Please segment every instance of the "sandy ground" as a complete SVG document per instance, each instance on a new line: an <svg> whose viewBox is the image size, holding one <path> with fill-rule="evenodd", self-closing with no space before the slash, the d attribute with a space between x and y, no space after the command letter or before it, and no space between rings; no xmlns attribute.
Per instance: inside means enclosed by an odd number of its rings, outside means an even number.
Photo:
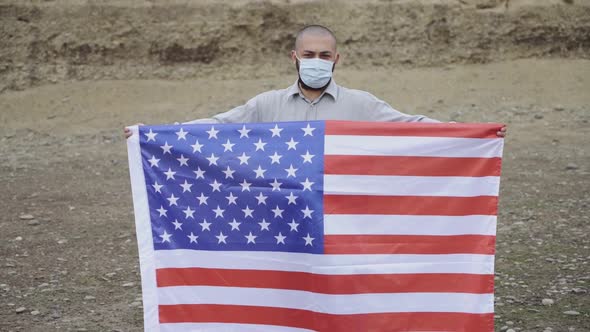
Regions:
<svg viewBox="0 0 590 332"><path fill-rule="evenodd" d="M288 62L283 69L258 78L234 80L211 77L181 81L151 80L125 80L59 83L0 94L0 320L0 331L138 331L142 329L141 293L130 189L122 127L136 122L167 123L204 117L240 104L257 93L291 84L295 78ZM362 70L347 67L345 61L335 74L339 84L370 91L406 113L420 113L442 120L507 123L509 130L505 151L498 231L496 289L497 330L538 331L590 331L590 215L590 61L570 59L528 59L480 65L449 65L444 67L407 69L391 68ZM554 305L542 305L542 299L553 299Z"/></svg>

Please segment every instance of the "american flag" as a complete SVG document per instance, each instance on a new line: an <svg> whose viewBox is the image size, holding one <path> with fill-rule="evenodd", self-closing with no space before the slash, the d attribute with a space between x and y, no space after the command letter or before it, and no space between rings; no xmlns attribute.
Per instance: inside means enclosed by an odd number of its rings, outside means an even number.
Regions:
<svg viewBox="0 0 590 332"><path fill-rule="evenodd" d="M276 123L171 125L134 127L135 134L127 141L141 268L145 331L494 331L493 303L495 232L503 139L496 137L500 124L440 124L313 121Z"/></svg>

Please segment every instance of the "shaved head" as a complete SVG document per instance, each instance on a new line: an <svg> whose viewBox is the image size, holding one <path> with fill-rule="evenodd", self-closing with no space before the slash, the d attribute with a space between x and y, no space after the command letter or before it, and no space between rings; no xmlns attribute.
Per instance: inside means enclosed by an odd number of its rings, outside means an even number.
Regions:
<svg viewBox="0 0 590 332"><path fill-rule="evenodd" d="M300 49L302 41L308 36L321 37L326 37L330 38L333 42L333 48L335 52L337 40L333 32L325 26L319 25L308 25L301 29L297 34L295 41L295 50Z"/></svg>

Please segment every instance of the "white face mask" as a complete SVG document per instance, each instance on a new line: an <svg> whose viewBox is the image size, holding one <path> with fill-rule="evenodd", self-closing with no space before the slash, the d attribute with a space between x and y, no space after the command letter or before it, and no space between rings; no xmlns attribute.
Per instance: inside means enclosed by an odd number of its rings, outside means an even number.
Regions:
<svg viewBox="0 0 590 332"><path fill-rule="evenodd" d="M299 61L299 75L304 84L312 88L317 89L321 88L327 85L332 77L332 73L334 62L317 58L307 59L301 59L297 58Z"/></svg>

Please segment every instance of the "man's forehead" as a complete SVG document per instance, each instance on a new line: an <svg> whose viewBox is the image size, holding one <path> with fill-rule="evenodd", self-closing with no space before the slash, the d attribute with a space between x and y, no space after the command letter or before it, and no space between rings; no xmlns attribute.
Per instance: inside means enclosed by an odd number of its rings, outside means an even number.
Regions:
<svg viewBox="0 0 590 332"><path fill-rule="evenodd" d="M335 52L336 48L336 41L331 35L322 33L305 33L299 37L296 44L297 51L305 51L305 50L317 52L328 51Z"/></svg>

